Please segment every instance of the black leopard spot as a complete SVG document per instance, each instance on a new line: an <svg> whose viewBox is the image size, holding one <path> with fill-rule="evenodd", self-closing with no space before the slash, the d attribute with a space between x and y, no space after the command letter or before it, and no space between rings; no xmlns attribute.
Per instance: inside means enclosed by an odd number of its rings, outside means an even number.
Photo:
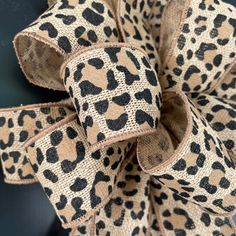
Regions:
<svg viewBox="0 0 236 236"><path fill-rule="evenodd" d="M57 14L54 16L60 19L62 19L62 20L65 25L69 25L75 22L76 21L76 17L72 15L65 15L61 14Z"/></svg>
<svg viewBox="0 0 236 236"><path fill-rule="evenodd" d="M93 123L93 118L90 116L86 116L86 117L84 121L83 123L82 121L82 125L84 129L85 134L87 135L87 129L88 127L92 127Z"/></svg>
<svg viewBox="0 0 236 236"><path fill-rule="evenodd" d="M118 87L118 83L115 78L114 73L112 70L109 70L107 73L107 79L108 83L107 88L109 90L114 90Z"/></svg>
<svg viewBox="0 0 236 236"><path fill-rule="evenodd" d="M223 25L221 24L228 18L226 16L221 14L217 14L217 15L214 20L213 23L214 21L214 26L215 28L219 28Z"/></svg>
<svg viewBox="0 0 236 236"><path fill-rule="evenodd" d="M65 195L60 195L60 201L55 204L57 209L57 210L61 210L64 209L67 203L67 199Z"/></svg>
<svg viewBox="0 0 236 236"><path fill-rule="evenodd" d="M99 132L97 136L97 142L99 142L103 140L105 140L106 137L105 136L103 133Z"/></svg>
<svg viewBox="0 0 236 236"><path fill-rule="evenodd" d="M191 166L187 168L187 173L190 175L196 175L196 174L198 171L198 167L196 166Z"/></svg>
<svg viewBox="0 0 236 236"><path fill-rule="evenodd" d="M45 186L44 190L46 194L48 197L49 199L52 194L53 193L51 189L46 187Z"/></svg>
<svg viewBox="0 0 236 236"><path fill-rule="evenodd" d="M53 26L54 25L49 22L45 22L47 23L44 23L38 28L43 31L48 31L48 34L50 38L56 38L58 34L58 33L57 29Z"/></svg>
<svg viewBox="0 0 236 236"><path fill-rule="evenodd" d="M61 0L62 5L58 8L59 10L62 9L73 9L76 7L69 5L69 1L67 0Z"/></svg>
<svg viewBox="0 0 236 236"><path fill-rule="evenodd" d="M199 36L200 35L205 31L206 31L207 28L206 25L203 25L203 26L195 28L194 30L195 34Z"/></svg>
<svg viewBox="0 0 236 236"><path fill-rule="evenodd" d="M234 19L230 18L229 21L229 22L232 26L234 29L233 37L236 37L236 19Z"/></svg>
<svg viewBox="0 0 236 236"><path fill-rule="evenodd" d="M212 168L216 170L218 169L225 173L225 167L219 162L215 162L212 164Z"/></svg>
<svg viewBox="0 0 236 236"><path fill-rule="evenodd" d="M67 53L70 53L72 50L72 48L69 40L66 36L62 36L58 38L58 46L64 50L66 54Z"/></svg>
<svg viewBox="0 0 236 236"><path fill-rule="evenodd" d="M181 171L185 170L186 166L186 161L184 159L180 159L172 168L177 171Z"/></svg>
<svg viewBox="0 0 236 236"><path fill-rule="evenodd" d="M197 195L193 197L194 200L198 202L207 202L207 197L203 195Z"/></svg>
<svg viewBox="0 0 236 236"><path fill-rule="evenodd" d="M67 135L70 139L73 139L77 137L78 135L77 131L73 128L71 127L67 127L66 131Z"/></svg>
<svg viewBox="0 0 236 236"><path fill-rule="evenodd" d="M16 151L13 151L9 153L9 156L13 158L14 163L17 163L21 155L20 152Z"/></svg>
<svg viewBox="0 0 236 236"><path fill-rule="evenodd" d="M223 55L220 54L216 55L213 61L214 66L218 66L217 67L221 64L222 60L222 56Z"/></svg>
<svg viewBox="0 0 236 236"><path fill-rule="evenodd" d="M172 223L166 220L164 220L163 224L166 229L169 230L173 230L174 229L172 224L170 224Z"/></svg>
<svg viewBox="0 0 236 236"><path fill-rule="evenodd" d="M85 64L84 63L80 63L77 65L77 69L74 73L74 80L75 82L79 82L83 75L82 72L83 68L84 70Z"/></svg>
<svg viewBox="0 0 236 236"><path fill-rule="evenodd" d="M117 55L121 50L121 48L115 47L108 47L103 50L108 54L108 55L112 63L117 63L118 61Z"/></svg>
<svg viewBox="0 0 236 236"><path fill-rule="evenodd" d="M104 65L104 62L99 58L93 58L88 60L88 64L93 66L97 69L101 69Z"/></svg>
<svg viewBox="0 0 236 236"><path fill-rule="evenodd" d="M208 227L211 223L211 219L208 213L203 212L200 219L201 219L201 220L204 224L204 225Z"/></svg>
<svg viewBox="0 0 236 236"><path fill-rule="evenodd" d="M76 144L76 154L77 152L76 163L78 164L82 161L84 160L85 156L85 149L84 145L82 141L78 141Z"/></svg>
<svg viewBox="0 0 236 236"><path fill-rule="evenodd" d="M28 132L23 130L24 131L21 131L19 135L20 135L19 141L21 142L25 142L27 140L28 136Z"/></svg>
<svg viewBox="0 0 236 236"><path fill-rule="evenodd" d="M149 62L146 57L142 57L142 61L144 66L150 69L151 69L150 63Z"/></svg>
<svg viewBox="0 0 236 236"><path fill-rule="evenodd" d="M41 165L44 159L44 157L42 152L40 148L38 148L36 149L37 157L37 161L39 165Z"/></svg>
<svg viewBox="0 0 236 236"><path fill-rule="evenodd" d="M104 28L104 32L107 37L110 37L112 35L112 31L110 27L111 26L107 26L105 27Z"/></svg>
<svg viewBox="0 0 236 236"><path fill-rule="evenodd" d="M146 77L148 82L153 86L157 86L158 82L157 81L157 77L154 71L152 70L145 70Z"/></svg>
<svg viewBox="0 0 236 236"><path fill-rule="evenodd" d="M77 212L73 215L72 220L73 220L77 219L85 215L86 213L86 211L81 209L81 207L83 203L83 199L79 197L76 197L72 199L71 204L75 210Z"/></svg>
<svg viewBox="0 0 236 236"><path fill-rule="evenodd" d="M87 47L91 46L91 42L90 42L87 40L83 38L80 38L77 40L79 45L82 46Z"/></svg>
<svg viewBox="0 0 236 236"><path fill-rule="evenodd" d="M101 93L102 92L102 88L96 86L89 81L82 81L79 85L79 86L81 90L81 96L84 97L88 95L97 95Z"/></svg>
<svg viewBox="0 0 236 236"><path fill-rule="evenodd" d="M4 143L2 139L0 139L0 149L4 150L5 148L10 147L13 145L14 141L14 133L10 133L9 135L9 139L8 139L7 143Z"/></svg>
<svg viewBox="0 0 236 236"><path fill-rule="evenodd" d="M125 81L127 85L132 85L135 81L139 81L140 79L139 75L132 74L128 69L127 67L121 66L117 66L117 68L116 66L117 70L123 73L124 73L125 77Z"/></svg>
<svg viewBox="0 0 236 236"><path fill-rule="evenodd" d="M120 106L124 106L128 105L131 99L130 95L128 93L124 93L118 96L113 97L112 100L112 101Z"/></svg>
<svg viewBox="0 0 236 236"><path fill-rule="evenodd" d="M0 127L3 127L6 122L6 118L4 117L0 117Z"/></svg>
<svg viewBox="0 0 236 236"><path fill-rule="evenodd" d="M190 146L190 149L192 153L199 154L200 152L200 145L194 142L192 142Z"/></svg>
<svg viewBox="0 0 236 236"><path fill-rule="evenodd" d="M52 163L56 163L59 159L56 148L54 147L50 147L52 148L47 149L46 154L46 158L47 162Z"/></svg>
<svg viewBox="0 0 236 236"><path fill-rule="evenodd" d="M84 33L86 30L83 26L80 26L75 29L75 34L76 38L80 38Z"/></svg>
<svg viewBox="0 0 236 236"><path fill-rule="evenodd" d="M187 70L184 76L184 80L187 81L191 78L192 75L197 73L197 74L201 72L195 65L191 65Z"/></svg>
<svg viewBox="0 0 236 236"><path fill-rule="evenodd" d="M219 183L219 186L224 189L228 189L230 185L230 182L224 177L222 177Z"/></svg>
<svg viewBox="0 0 236 236"><path fill-rule="evenodd" d="M104 13L104 7L102 3L94 2L92 2L92 7L96 10L98 11L96 12L102 13L100 14Z"/></svg>
<svg viewBox="0 0 236 236"><path fill-rule="evenodd" d="M99 101L94 104L96 110L100 115L104 114L107 110L109 105L109 103L107 99L101 101Z"/></svg>
<svg viewBox="0 0 236 236"><path fill-rule="evenodd" d="M204 53L207 51L212 50L216 50L217 48L215 44L209 43L201 43L200 47L199 48L195 53L196 57L200 60L202 60L200 61L204 60Z"/></svg>
<svg viewBox="0 0 236 236"><path fill-rule="evenodd" d="M96 185L100 182L108 182L110 181L110 177L106 175L101 171L98 171L95 176L92 186L92 188L90 192L90 200L91 206L92 208L96 207L100 202L101 204L101 199L100 197L96 195Z"/></svg>
<svg viewBox="0 0 236 236"><path fill-rule="evenodd" d="M110 119L106 119L106 121L107 125L110 130L117 131L125 127L126 124L128 120L128 114L124 113L123 114L118 117L118 118L114 120Z"/></svg>
<svg viewBox="0 0 236 236"><path fill-rule="evenodd" d="M35 117L36 119L36 113L34 111L30 110L25 110L21 111L21 112L18 118L18 124L19 126L23 126L24 124L24 118L25 116L29 116L29 117L34 119Z"/></svg>
<svg viewBox="0 0 236 236"><path fill-rule="evenodd" d="M104 17L103 16L98 14L91 9L87 8L83 11L82 15L84 18L85 19L90 23L95 26L99 26L104 20Z"/></svg>
<svg viewBox="0 0 236 236"><path fill-rule="evenodd" d="M74 182L73 185L70 186L70 188L73 192L77 192L81 191L86 188L87 184L87 180L85 178L81 178L77 177Z"/></svg>
<svg viewBox="0 0 236 236"><path fill-rule="evenodd" d="M200 153L197 159L196 163L198 167L203 167L204 163L206 159L206 156L204 154Z"/></svg>
<svg viewBox="0 0 236 236"><path fill-rule="evenodd" d="M93 152L91 155L92 158L96 160L98 160L102 157L101 156L100 150L96 150L98 151Z"/></svg>
<svg viewBox="0 0 236 236"><path fill-rule="evenodd" d="M135 25L134 26L135 33L133 37L133 38L138 40L141 41L142 39L141 35L139 31Z"/></svg>
<svg viewBox="0 0 236 236"><path fill-rule="evenodd" d="M140 110L137 110L136 113L135 118L137 123L140 125L144 124L146 122L148 123L150 127L154 127L154 121L152 117L144 111Z"/></svg>
<svg viewBox="0 0 236 236"><path fill-rule="evenodd" d="M126 51L126 53L127 55L134 64L137 69L140 70L140 64L137 59L134 55L134 54L129 51Z"/></svg>
<svg viewBox="0 0 236 236"><path fill-rule="evenodd" d="M67 160L63 160L61 163L61 168L64 174L65 173L69 173L75 169L77 165L76 162Z"/></svg>
<svg viewBox="0 0 236 236"><path fill-rule="evenodd" d="M56 146L60 144L63 138L63 133L60 131L53 131L50 136L50 141L52 146Z"/></svg>
<svg viewBox="0 0 236 236"><path fill-rule="evenodd" d="M205 189L209 194L213 194L216 193L217 189L217 187L213 185L210 185L209 182L209 178L207 177L203 177L201 180L199 185L200 187Z"/></svg>
<svg viewBox="0 0 236 236"><path fill-rule="evenodd" d="M184 58L182 54L179 54L176 59L176 61L177 65L182 66L184 65Z"/></svg>
<svg viewBox="0 0 236 236"><path fill-rule="evenodd" d="M55 174L50 170L47 169L43 171L43 173L44 177L53 183L56 183L58 181L58 177L55 175L57 174Z"/></svg>
<svg viewBox="0 0 236 236"><path fill-rule="evenodd" d="M182 34L181 33L177 41L177 46L181 51L184 47L186 42L186 39L184 35Z"/></svg>
<svg viewBox="0 0 236 236"><path fill-rule="evenodd" d="M144 89L143 91L135 93L135 96L137 100L141 100L144 99L148 104L152 104L152 95L149 89Z"/></svg>

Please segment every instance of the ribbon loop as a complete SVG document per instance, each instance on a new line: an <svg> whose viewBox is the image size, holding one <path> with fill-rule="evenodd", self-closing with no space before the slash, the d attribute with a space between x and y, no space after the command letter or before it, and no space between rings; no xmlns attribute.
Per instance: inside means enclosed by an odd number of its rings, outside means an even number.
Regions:
<svg viewBox="0 0 236 236"><path fill-rule="evenodd" d="M159 8L158 3L161 4L160 1L149 0L140 2L131 0L117 0L116 4L117 12L117 18L120 31L124 42L132 44L145 50L149 58L151 63L159 73L160 65L160 60L159 55L155 46L158 45L159 47L159 32L160 26L157 21L155 25L153 18L158 21L158 18L155 18L155 15L153 15L153 8L157 9Z"/></svg>
<svg viewBox="0 0 236 236"><path fill-rule="evenodd" d="M34 175L32 168L27 159L27 155L23 146L25 142L43 129L52 125L53 123L62 119L66 116L71 113L71 106L65 102L54 103L42 104L23 106L15 108L4 109L0 109L0 152L3 171L5 178L5 182L9 183L18 184L26 184L36 182L37 180Z"/></svg>
<svg viewBox="0 0 236 236"><path fill-rule="evenodd" d="M113 189L120 166L127 152L132 148L133 142L132 140L117 143L96 151L91 151L88 143L76 118L76 114L74 114L43 131L30 140L25 144L29 159L36 174L37 178L43 187L47 195L65 228L77 226L87 220L97 212L109 199Z"/></svg>
<svg viewBox="0 0 236 236"><path fill-rule="evenodd" d="M139 138L138 143L138 156L141 167L148 173L182 197L203 207L208 211L220 214L230 214L235 210L236 204L236 175L235 166L224 145L220 140L217 134L200 114L183 93L176 93L171 91L163 93L163 104L161 121L164 128L159 127L158 133Z"/></svg>
<svg viewBox="0 0 236 236"><path fill-rule="evenodd" d="M235 52L236 34L236 12L235 7L222 1L173 0L168 2L162 21L163 28L161 32L161 45L160 54L164 62L163 69L163 76L159 79L163 89L177 87L185 92L205 92L210 93L217 83L223 79L225 70L235 62L236 56Z"/></svg>
<svg viewBox="0 0 236 236"><path fill-rule="evenodd" d="M23 71L30 82L43 87L60 90L64 90L63 82L61 80L59 76L59 69L65 58L70 54L78 50L96 43L107 42L118 42L118 32L114 16L110 7L104 0L101 4L94 0L78 1L73 1L75 0L65 1L59 0L26 29L16 35L14 42L17 55Z"/></svg>
<svg viewBox="0 0 236 236"><path fill-rule="evenodd" d="M88 48L73 55L63 64L61 72L66 89L69 93L77 110L78 116L82 127L89 143L95 148L133 137L141 136L155 131L160 116L161 98L161 91L156 73L149 63L149 59L142 50L125 44L104 44L102 45Z"/></svg>
<svg viewBox="0 0 236 236"><path fill-rule="evenodd" d="M235 227L231 217L219 216L214 215L206 212L198 206L171 191L165 186L161 184L156 180L152 178L151 185L151 197L153 201L153 205L155 209L156 214L158 217L162 234L170 236L183 235L200 235L205 236L214 235L235 236Z"/></svg>

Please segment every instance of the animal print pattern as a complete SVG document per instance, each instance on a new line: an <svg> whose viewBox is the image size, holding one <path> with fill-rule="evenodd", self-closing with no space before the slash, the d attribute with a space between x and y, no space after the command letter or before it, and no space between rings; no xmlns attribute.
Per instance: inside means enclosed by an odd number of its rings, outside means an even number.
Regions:
<svg viewBox="0 0 236 236"><path fill-rule="evenodd" d="M65 228L71 228L70 236L96 235L103 236L236 236L236 230L232 223L231 217L236 208L235 135L235 102L231 101L235 98L235 66L227 73L235 61L235 45L236 29L235 8L219 0L102 0L48 0L50 8L25 30L17 35L14 42L19 60L23 70L30 81L38 85L54 89L67 91L73 104L47 105L32 106L0 111L0 153L8 182L25 183L39 181ZM120 40L130 44L118 43Z"/></svg>
<svg viewBox="0 0 236 236"><path fill-rule="evenodd" d="M226 69L235 61L236 23L235 12L236 12L234 7L219 0L207 0L193 1L187 0L188 5L185 9L181 6L183 17L180 25L173 34L168 36L172 39L172 46L165 48L169 55L162 59L166 62L163 66L163 72L160 81L163 89L177 87L185 92L210 92L222 77ZM178 0L173 0L168 3L171 4L181 3L186 1ZM181 16L174 16L175 12L172 12L172 17L175 17L177 21ZM165 27L167 33L170 26L166 22ZM180 27L180 33L178 30Z"/></svg>
<svg viewBox="0 0 236 236"><path fill-rule="evenodd" d="M5 109L0 109L0 153L3 171L5 178L5 182L9 183L18 184L26 184L35 182L38 178L35 178L34 172L30 164L27 159L27 155L24 148L22 146L25 142L45 128L46 128L59 121L72 112L71 107L68 103L68 105L63 102L58 103L43 104L24 106L15 108Z"/></svg>
<svg viewBox="0 0 236 236"><path fill-rule="evenodd" d="M167 4L169 0L155 0L153 3L150 16L149 17L150 31L155 43L155 47L157 51L159 51L160 45L160 41L161 27L162 17L165 7Z"/></svg>
<svg viewBox="0 0 236 236"><path fill-rule="evenodd" d="M95 236L108 235L118 236L122 235L131 236L135 235L146 236L161 236L157 220L152 207L149 203L149 176L140 169L135 152L132 152L130 156L126 159L122 165L122 169L117 178L116 185L110 200L103 208L98 211L96 215L83 225L78 227L76 231L72 232L72 236L92 235L93 231Z"/></svg>
<svg viewBox="0 0 236 236"><path fill-rule="evenodd" d="M125 157L133 145L134 140L129 140L117 143L95 151L91 151L90 146L83 132L79 122L75 115L71 115L43 132L34 138L26 147L27 154L37 178L43 187L57 214L60 218L65 228L72 227L84 222L88 219L109 200L109 196L112 192L116 181L116 176L120 170L120 166Z"/></svg>
<svg viewBox="0 0 236 236"><path fill-rule="evenodd" d="M144 236L149 235L149 223L151 215L149 213L150 209L149 192L149 175L143 172L139 165L134 151L130 156L131 157L127 156L123 164L121 173L117 177L116 188L110 200L97 214L95 218L96 236L104 235L121 236L119 235L136 236Z"/></svg>
<svg viewBox="0 0 236 236"><path fill-rule="evenodd" d="M211 92L211 96L212 95L222 98L235 101L236 103L236 64L226 75L224 79L220 82L218 86L216 86L214 90Z"/></svg>
<svg viewBox="0 0 236 236"><path fill-rule="evenodd" d="M155 2L154 0L141 0L137 1L129 0L118 0L117 9L118 7L117 13L118 23L121 33L124 42L127 42L131 44L141 48L145 50L152 64L158 73L160 67L159 60L159 56L155 47L155 39L150 32L151 24L150 18L153 18L152 13L152 8Z"/></svg>
<svg viewBox="0 0 236 236"><path fill-rule="evenodd" d="M163 94L163 105L161 122L168 130L175 142L174 151L165 151L172 147L169 143L171 139L166 138L160 143L163 145L157 145L159 139L160 131L150 136L139 137L138 148L138 156L139 162L144 171L148 173L160 182L165 185L174 192L185 199L195 203L199 205L209 212L213 213L224 214L234 211L236 207L236 178L235 165L227 150L217 134L183 93L168 92ZM158 163L153 162L157 156L162 156L162 162ZM148 147L145 148L146 140L148 137ZM142 159L148 159L143 162Z"/></svg>
<svg viewBox="0 0 236 236"><path fill-rule="evenodd" d="M112 142L121 141L130 137L144 135L155 131L159 121L161 104L161 92L160 87L156 73L151 66L148 58L143 52L136 48L128 45L104 44L104 46L98 47L91 47L70 57L63 65L62 70L62 75L66 89L70 95L77 111L80 122L89 143L94 146L103 145Z"/></svg>
<svg viewBox="0 0 236 236"><path fill-rule="evenodd" d="M40 86L60 90L64 90L63 83L59 76L59 69L65 58L70 54L76 51L96 43L111 42L117 42L119 37L115 17L109 5L104 0L102 4L98 1L92 0L84 0L80 1L70 0L58 0L56 4L53 5L34 22L23 31L17 34L14 41L17 55L23 71L28 79L33 83Z"/></svg>
<svg viewBox="0 0 236 236"><path fill-rule="evenodd" d="M201 113L206 119L214 131L216 131L220 139L224 144L228 151L229 155L236 158L236 135L234 135L236 128L236 102L222 98L218 98L213 96L200 94L196 97L192 99L193 102Z"/></svg>
<svg viewBox="0 0 236 236"><path fill-rule="evenodd" d="M92 217L88 220L85 222L81 224L77 227L71 230L70 234L68 235L71 236L83 236L95 234L93 233L94 231L94 221L95 217L94 216Z"/></svg>
<svg viewBox="0 0 236 236"><path fill-rule="evenodd" d="M150 213L149 229L150 236L163 236L163 235L160 228L159 224L160 224L159 220L157 218L156 214L154 210L153 204L151 204L150 212L149 215Z"/></svg>
<svg viewBox="0 0 236 236"><path fill-rule="evenodd" d="M153 205L162 225L162 230L164 235L173 236L184 236L188 235L195 236L214 236L218 235L225 236L236 236L234 226L231 222L231 218L223 216L218 216L208 213L203 210L198 206L194 204L182 197L171 191L157 180L153 178L151 180L151 193L153 201Z"/></svg>

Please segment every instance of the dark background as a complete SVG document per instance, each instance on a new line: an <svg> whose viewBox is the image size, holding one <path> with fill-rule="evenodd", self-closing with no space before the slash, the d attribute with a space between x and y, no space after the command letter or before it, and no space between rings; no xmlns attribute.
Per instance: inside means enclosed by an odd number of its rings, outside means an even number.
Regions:
<svg viewBox="0 0 236 236"><path fill-rule="evenodd" d="M34 20L47 9L47 0L0 0L0 108L5 107L17 106L40 102L57 101L64 97L64 93L59 93L46 89L40 88L29 83L25 78L19 67L12 42L16 33L24 29L30 23ZM3 177L1 167L0 168L0 236L55 236L68 235L61 227L56 218L54 211L42 189L39 184L27 185L11 185L3 183Z"/></svg>
<svg viewBox="0 0 236 236"><path fill-rule="evenodd" d="M6 107L17 106L21 104L28 104L40 102L57 101L64 97L63 93L55 92L32 85L25 79L19 67L15 54L12 43L15 34L23 29L47 9L47 4L46 0L0 0L0 107ZM0 236L59 236L66 235L65 231L61 229L60 224L56 219L54 212L39 184L36 184L24 186L10 185L4 183L1 169L0 172ZM226 2L236 5L236 0L223 0Z"/></svg>

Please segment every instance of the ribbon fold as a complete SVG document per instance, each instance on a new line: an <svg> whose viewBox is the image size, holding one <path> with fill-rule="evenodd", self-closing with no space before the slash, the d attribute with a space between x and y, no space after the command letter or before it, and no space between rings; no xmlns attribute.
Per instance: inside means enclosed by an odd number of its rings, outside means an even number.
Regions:
<svg viewBox="0 0 236 236"><path fill-rule="evenodd" d="M109 235L116 236L125 235L172 236L213 235L236 236L236 231L232 217L236 207L236 153L235 52L236 28L235 9L226 3L217 1L165 0L152 1L110 0L97 1L93 0L73 1L56 0L49 2L50 8L27 28L16 35L14 43L19 61L23 71L30 82L40 86L67 92L69 99L56 103L32 105L0 110L0 147L2 165L7 183L26 184L36 182L40 183L65 228L72 228L70 236L89 235Z"/></svg>

